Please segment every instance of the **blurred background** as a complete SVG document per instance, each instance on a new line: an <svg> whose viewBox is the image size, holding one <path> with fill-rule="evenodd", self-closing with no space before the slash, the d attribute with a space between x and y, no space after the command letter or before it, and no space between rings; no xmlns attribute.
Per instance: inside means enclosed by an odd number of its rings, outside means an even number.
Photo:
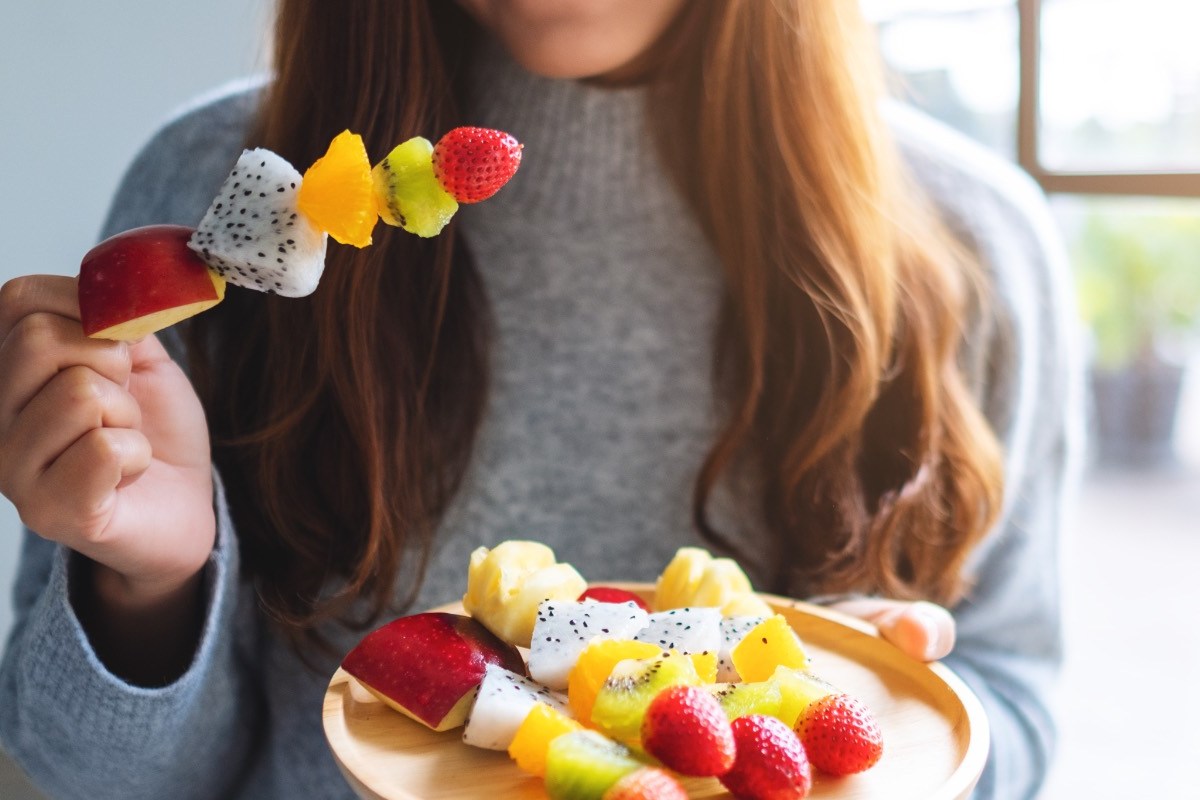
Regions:
<svg viewBox="0 0 1200 800"><path fill-rule="evenodd" d="M178 108L215 87L261 70L265 62L264 32L269 13L270 0L208 0L199 4L134 0L111 3L5 2L0 27L0 174L8 191L0 192L0 239L6 246L0 261L0 282L27 273L77 274L80 258L95 243L111 196L126 166L161 123ZM0 653L10 630L12 582L20 547L20 522L12 505L0 496ZM35 800L40 797L0 752L0 800Z"/></svg>
<svg viewBox="0 0 1200 800"><path fill-rule="evenodd" d="M877 22L883 55L894 72L898 94L1029 171L1042 183L1071 258L1081 319L1087 328L1090 452L1075 518L1064 538L1064 602L1068 655L1059 697L1061 728L1059 759L1043 798L1195 797L1193 763L1200 746L1200 728L1185 722L1200 714L1200 687L1193 677L1200 664L1200 629L1189 613L1200 601L1200 362L1200 46L1200 3L1188 0L865 0L864 7ZM1120 673L1166 702L1121 706L1113 680Z"/></svg>
<svg viewBox="0 0 1200 800"><path fill-rule="evenodd" d="M1049 193L1053 211L1070 253L1088 342L1091 451L1075 520L1063 543L1069 657L1060 696L1062 731L1060 759L1044 797L1176 797L1191 781L1191 761L1200 749L1200 726L1181 721L1200 718L1200 628L1184 614L1200 600L1200 416L1200 47L1200 2L1185 0L861 0L876 25L898 94L1031 172ZM262 70L268 0L220 0L191 4L125 0L117 18L108 4L10 3L0 32L0 171L9 190L0 195L0 241L6 242L0 280L30 272L74 274L80 257L92 245L123 166L172 110L219 84ZM19 548L19 522L12 506L0 498L0 651L11 624L11 583ZM38 798L0 754L0 799ZM1152 691L1153 702L1115 709L1117 685Z"/></svg>

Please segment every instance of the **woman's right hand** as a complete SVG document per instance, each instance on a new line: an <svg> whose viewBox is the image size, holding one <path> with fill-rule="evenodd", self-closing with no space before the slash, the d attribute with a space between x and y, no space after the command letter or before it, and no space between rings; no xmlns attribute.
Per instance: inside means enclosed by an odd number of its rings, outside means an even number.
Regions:
<svg viewBox="0 0 1200 800"><path fill-rule="evenodd" d="M14 503L23 522L40 536L63 544L92 560L92 587L102 606L135 611L178 602L179 593L195 585L213 547L215 535L209 438L203 409L188 379L153 335L133 345L87 338L80 327L76 279L56 276L29 276L12 280L0 287L0 491Z"/></svg>

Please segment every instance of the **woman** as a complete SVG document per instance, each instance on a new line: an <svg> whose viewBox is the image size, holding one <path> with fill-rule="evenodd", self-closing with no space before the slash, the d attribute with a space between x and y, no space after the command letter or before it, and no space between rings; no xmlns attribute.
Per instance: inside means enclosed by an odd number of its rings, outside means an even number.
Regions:
<svg viewBox="0 0 1200 800"><path fill-rule="evenodd" d="M468 123L508 129L526 144L525 166L500 196L462 212L452 231L431 242L380 229L370 250L333 249L320 290L301 302L237 292L178 335L154 339L128 347L83 339L69 279L31 278L6 285L0 312L0 486L30 526L17 594L19 620L0 675L2 742L46 790L62 797L349 797L318 730L319 697L338 658L381 614L445 602L460 595L469 551L514 536L543 540L592 579L650 579L679 545L702 542L737 555L762 589L834 601L873 620L912 655L936 658L949 652L956 626L934 603L953 607L959 644L948 660L983 698L993 725L993 754L980 796L1029 797L1044 775L1053 730L1045 698L1059 659L1055 527L1073 433L1061 287L1034 193L970 148L896 109L885 126L869 35L851 2L516 1L284 3L280 6L273 82L196 109L164 128L133 165L114 203L107 233L155 221L196 224L243 145L267 146L303 166L343 127L361 132L376 158L398 141Z"/></svg>

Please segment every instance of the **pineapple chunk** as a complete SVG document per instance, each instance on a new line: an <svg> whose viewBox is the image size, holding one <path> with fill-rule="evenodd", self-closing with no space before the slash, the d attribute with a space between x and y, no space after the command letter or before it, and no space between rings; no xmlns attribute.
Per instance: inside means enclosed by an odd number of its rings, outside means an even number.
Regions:
<svg viewBox="0 0 1200 800"><path fill-rule="evenodd" d="M774 611L754 593L750 580L738 564L730 558L714 558L702 548L686 547L680 549L660 575L656 584L655 609L661 611L686 607L719 607L723 616L770 616Z"/></svg>
<svg viewBox="0 0 1200 800"><path fill-rule="evenodd" d="M707 565L691 599L690 606L720 607L737 595L751 592L752 588L749 579L741 568L734 560L727 558L717 558L711 560Z"/></svg>
<svg viewBox="0 0 1200 800"><path fill-rule="evenodd" d="M574 600L586 589L587 583L570 564L558 564L550 547L536 542L511 540L502 543L490 550L484 546L475 550L470 557L467 591L463 599L463 606L467 612L503 640L516 646L529 647L538 607L543 600Z"/></svg>
<svg viewBox="0 0 1200 800"><path fill-rule="evenodd" d="M689 606L703 577L705 568L712 560L711 554L700 548L686 547L679 550L660 575L656 584L655 609L660 611Z"/></svg>
<svg viewBox="0 0 1200 800"><path fill-rule="evenodd" d="M751 591L732 595L721 607L722 617L771 616L774 612L770 606L756 594Z"/></svg>

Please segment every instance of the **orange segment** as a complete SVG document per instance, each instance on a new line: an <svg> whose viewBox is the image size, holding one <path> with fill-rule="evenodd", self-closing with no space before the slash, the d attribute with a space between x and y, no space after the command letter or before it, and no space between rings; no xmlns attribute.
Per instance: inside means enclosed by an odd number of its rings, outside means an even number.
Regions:
<svg viewBox="0 0 1200 800"><path fill-rule="evenodd" d="M554 708L544 703L538 703L531 709L518 729L508 749L509 756L515 760L519 768L533 775L544 777L546 769L546 756L550 743L559 736L577 730L583 730L583 726Z"/></svg>
<svg viewBox="0 0 1200 800"><path fill-rule="evenodd" d="M325 155L317 160L304 174L297 198L298 209L317 227L339 242L362 248L372 243L372 231L378 219L375 203L371 165L361 136L345 130L333 139Z"/></svg>
<svg viewBox="0 0 1200 800"><path fill-rule="evenodd" d="M806 669L808 658L798 637L783 616L777 614L767 619L751 630L731 652L733 664L743 682L754 682L765 681L772 677L777 667L782 666L797 669Z"/></svg>
<svg viewBox="0 0 1200 800"><path fill-rule="evenodd" d="M597 694L618 662L629 659L643 659L655 657L662 652L658 646L650 643L625 640L593 640L583 651L568 677L568 699L572 710L578 720L590 722L592 710Z"/></svg>

